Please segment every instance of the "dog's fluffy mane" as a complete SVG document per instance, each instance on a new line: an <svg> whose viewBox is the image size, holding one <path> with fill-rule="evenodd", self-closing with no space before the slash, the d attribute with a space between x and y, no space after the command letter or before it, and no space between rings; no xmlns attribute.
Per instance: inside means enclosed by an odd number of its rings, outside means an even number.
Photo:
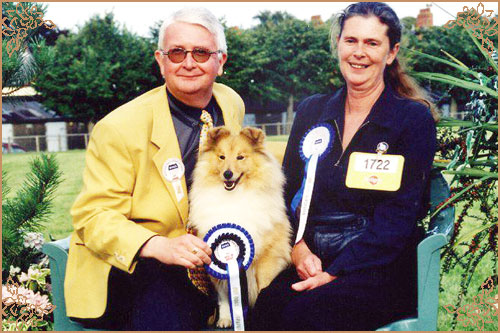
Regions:
<svg viewBox="0 0 500 333"><path fill-rule="evenodd" d="M272 154L267 151L264 142L265 135L261 132L246 128L237 134L233 134L223 127L209 131L206 144L202 146L202 150L193 173L193 181L189 195L191 207L206 207L202 209L190 210L190 220L197 221L204 221L203 225L195 226L201 234L206 233L205 226L214 225L225 222L234 222L255 230L247 230L252 234L261 234L273 228L273 224L263 221L287 221L285 205L283 199L283 193L284 177L279 164ZM244 178L233 191L226 191L223 186L219 170L215 168L218 158L216 148L224 140L235 150L236 146L247 144L251 150L251 158L253 165L247 170ZM244 212L249 210L253 211L251 219L257 219L261 218L263 223L257 223L253 221L246 221L249 217ZM218 221L210 221L217 216Z"/></svg>

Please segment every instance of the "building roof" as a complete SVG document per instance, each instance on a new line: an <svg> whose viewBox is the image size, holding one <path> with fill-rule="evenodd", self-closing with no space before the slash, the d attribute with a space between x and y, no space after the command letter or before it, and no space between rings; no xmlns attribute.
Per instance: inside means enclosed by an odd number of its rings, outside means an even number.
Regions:
<svg viewBox="0 0 500 333"><path fill-rule="evenodd" d="M60 117L57 116L55 112L47 109L40 103L36 101L2 100L2 123L11 123L15 124L26 123L43 123L53 121L60 121Z"/></svg>

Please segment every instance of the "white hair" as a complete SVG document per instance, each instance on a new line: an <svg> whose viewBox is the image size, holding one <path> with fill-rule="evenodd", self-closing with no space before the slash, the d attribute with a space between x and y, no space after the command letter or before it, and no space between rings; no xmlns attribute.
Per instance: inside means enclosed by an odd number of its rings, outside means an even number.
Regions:
<svg viewBox="0 0 500 333"><path fill-rule="evenodd" d="M165 31L173 22L182 22L200 25L207 29L214 37L217 47L217 49L222 51L222 53L227 54L227 45L223 26L211 12L204 8L184 8L170 15L163 23L159 30L158 47L162 51L164 48ZM218 57L221 57L220 52Z"/></svg>

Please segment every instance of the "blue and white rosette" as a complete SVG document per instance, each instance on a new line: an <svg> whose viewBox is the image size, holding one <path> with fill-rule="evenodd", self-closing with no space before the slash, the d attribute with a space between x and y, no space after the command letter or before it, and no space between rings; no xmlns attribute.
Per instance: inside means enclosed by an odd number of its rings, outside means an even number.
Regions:
<svg viewBox="0 0 500 333"><path fill-rule="evenodd" d="M321 123L311 128L303 137L299 148L301 157L305 163L305 171L303 181L301 187L294 197L291 204L291 208L295 212L300 201L301 203L300 209L299 226L295 242L298 243L303 237L307 221L309 209L315 181L318 161L325 157L331 148L333 140L333 128L328 123Z"/></svg>
<svg viewBox="0 0 500 333"><path fill-rule="evenodd" d="M244 319L240 280L240 267L247 270L253 259L255 251L253 240L249 233L242 227L238 225L230 223L223 223L217 225L208 231L203 240L212 248L212 263L209 265L205 265L206 271L211 275L219 279L228 279L230 304L233 326L235 331L244 331Z"/></svg>

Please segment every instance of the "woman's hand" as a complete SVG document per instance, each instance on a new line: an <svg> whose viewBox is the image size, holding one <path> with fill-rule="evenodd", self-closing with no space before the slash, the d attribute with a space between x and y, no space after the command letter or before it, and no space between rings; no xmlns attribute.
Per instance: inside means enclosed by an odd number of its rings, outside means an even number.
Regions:
<svg viewBox="0 0 500 333"><path fill-rule="evenodd" d="M303 280L313 277L322 272L322 264L320 258L311 252L304 240L303 239L293 247L291 257L292 255L292 261L296 268L298 276Z"/></svg>
<svg viewBox="0 0 500 333"><path fill-rule="evenodd" d="M322 272L318 274L303 281L298 282L294 284L290 287L296 291L299 291L310 290L314 289L330 282L337 278L335 277L337 276L333 276L326 272Z"/></svg>
<svg viewBox="0 0 500 333"><path fill-rule="evenodd" d="M140 257L150 258L154 258L163 263L169 265L179 265L188 268L193 268L211 263L210 257L212 253L211 248L204 242L192 234L185 235L173 238L169 238L162 236L154 236L147 241L142 248L139 254Z"/></svg>

